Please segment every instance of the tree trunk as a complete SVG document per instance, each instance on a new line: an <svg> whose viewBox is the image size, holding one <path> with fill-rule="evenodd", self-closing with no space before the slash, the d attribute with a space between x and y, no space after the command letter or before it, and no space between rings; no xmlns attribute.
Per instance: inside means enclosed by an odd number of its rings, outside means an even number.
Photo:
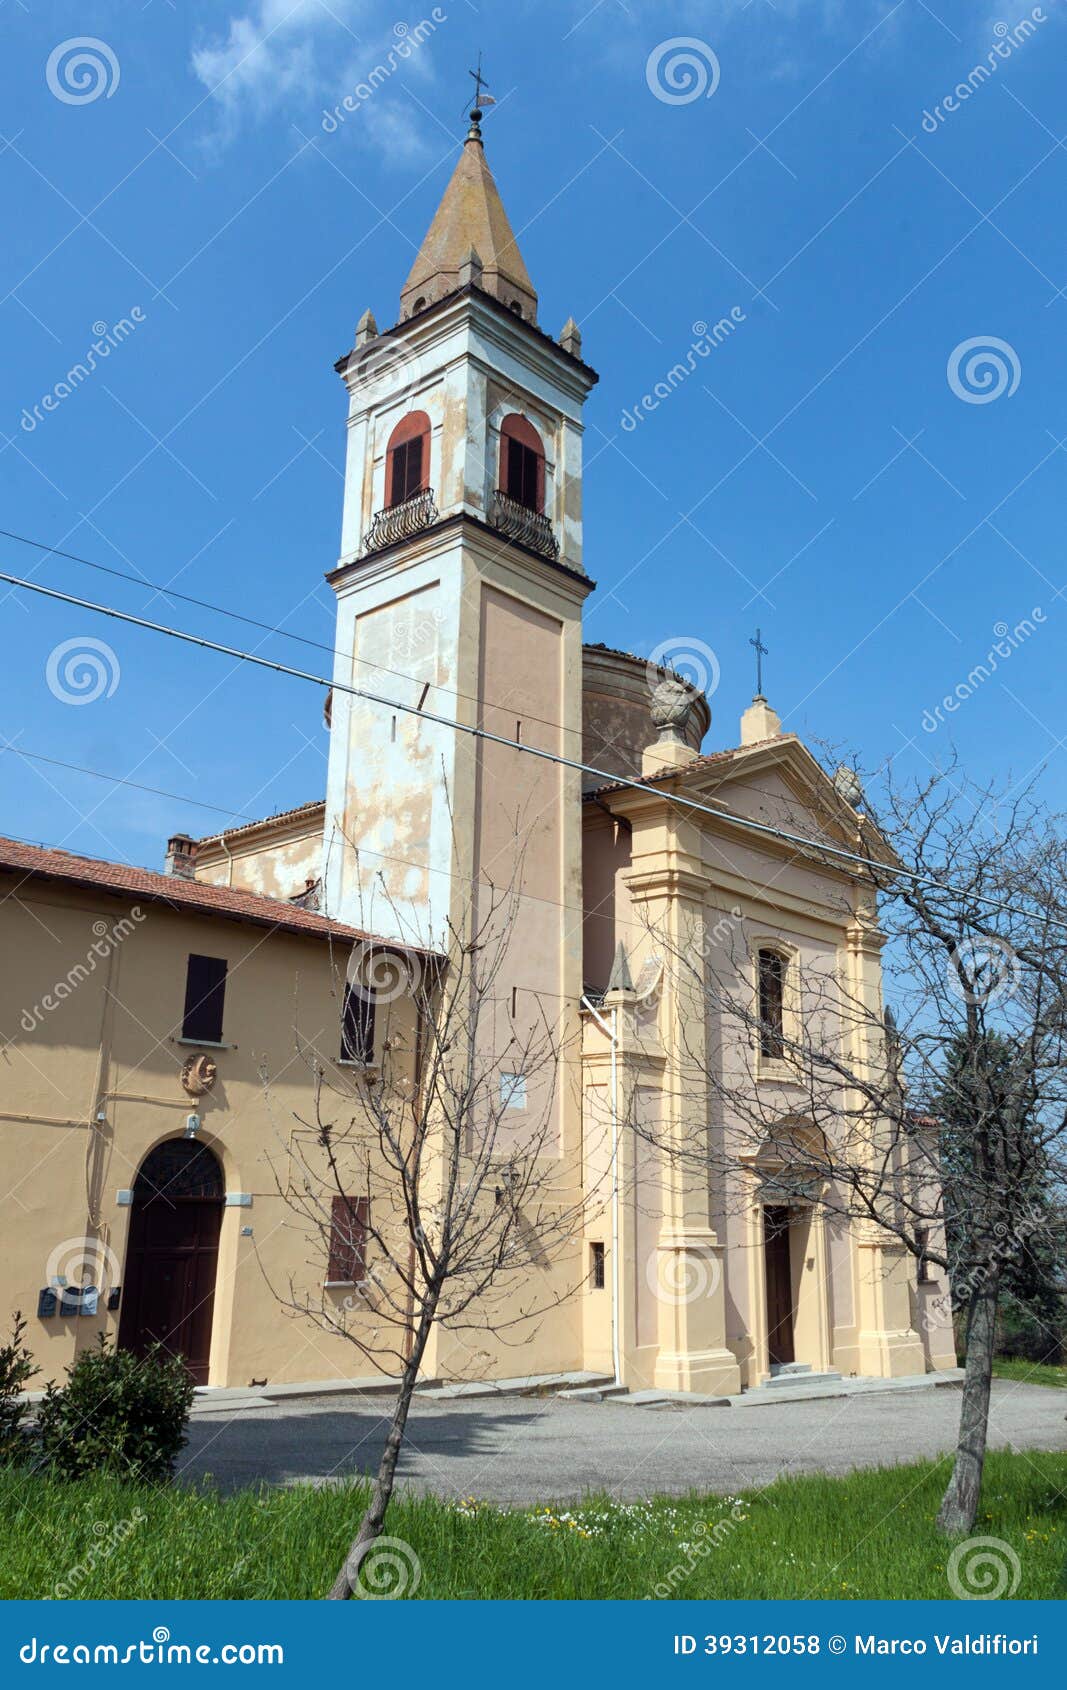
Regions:
<svg viewBox="0 0 1067 1690"><path fill-rule="evenodd" d="M945 1534L956 1535L972 1531L977 1515L986 1447L1000 1271L993 1269L972 1292L969 1300L966 1331L966 1358L958 1439L953 1471L938 1514L938 1527Z"/></svg>
<svg viewBox="0 0 1067 1690"><path fill-rule="evenodd" d="M435 1294L424 1303L410 1354L401 1376L397 1399L370 1500L344 1562L327 1596L327 1600L348 1600L353 1596L361 1564L381 1532L392 1494L397 1463L402 1445L411 1402L434 1317L437 1298Z"/></svg>

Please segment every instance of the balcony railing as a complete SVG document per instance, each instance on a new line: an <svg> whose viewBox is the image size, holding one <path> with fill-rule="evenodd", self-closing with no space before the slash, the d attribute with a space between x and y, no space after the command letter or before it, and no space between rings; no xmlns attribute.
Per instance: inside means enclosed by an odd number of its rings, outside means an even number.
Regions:
<svg viewBox="0 0 1067 1690"><path fill-rule="evenodd" d="M363 543L363 554L371 553L415 534L437 521L439 515L431 489L422 489L402 502L377 512L373 518Z"/></svg>
<svg viewBox="0 0 1067 1690"><path fill-rule="evenodd" d="M508 537L552 559L558 559L559 547L549 517L526 506L501 489L496 489L490 501L489 522Z"/></svg>

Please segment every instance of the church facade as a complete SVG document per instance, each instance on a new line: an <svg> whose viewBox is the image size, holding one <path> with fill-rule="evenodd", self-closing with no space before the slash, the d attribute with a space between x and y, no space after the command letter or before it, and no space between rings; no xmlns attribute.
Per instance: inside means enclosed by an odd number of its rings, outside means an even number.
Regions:
<svg viewBox="0 0 1067 1690"><path fill-rule="evenodd" d="M706 1075L723 1057L704 1003L669 965L678 953L714 958L725 922L742 991L763 954L780 959L783 1001L808 967L836 967L866 1001L881 1001L880 939L868 886L845 867L800 860L773 831L748 833L736 818L809 818L854 843L861 820L761 695L744 715L735 744L704 752L711 724L707 699L652 662L583 641L583 606L594 586L583 563L582 410L596 382L573 319L551 337L490 170L476 114L453 175L401 293L398 322L381 332L368 310L338 368L348 403L341 553L329 577L338 606L326 795L284 814L201 840L176 836L162 876L10 844L0 852L0 915L36 970L35 1005L56 969L36 930L42 910L75 963L104 923L107 951L45 1015L27 1014L25 982L5 984L2 1137L29 1169L22 1194L7 1199L16 1247L10 1295L48 1374L103 1330L134 1347L161 1333L188 1355L201 1385L295 1384L348 1377L354 1361L342 1337L284 1319L275 1286L300 1279L311 1296L336 1300L355 1271L344 1250L295 1236L284 1200L298 1162L292 1120L305 1120L317 1069L332 1064L355 1093L406 1016L403 1001L364 1025L358 1050L341 1027L351 960L372 949L410 960L440 959L491 888L508 887L512 913L498 982L508 1050L550 1024L562 1073L506 1075L517 1118L538 1107L549 1121L545 1150L583 1194L583 1223L549 1260L538 1261L554 1311L505 1344L484 1333L476 1357L442 1330L432 1339L425 1370L437 1378L597 1373L640 1387L732 1395L788 1365L886 1378L955 1366L947 1289L883 1236L826 1221L817 1200L774 1204L753 1167L702 1168L681 1152L694 1124L723 1133ZM752 1078L791 1111L789 1077L766 1066Z"/></svg>

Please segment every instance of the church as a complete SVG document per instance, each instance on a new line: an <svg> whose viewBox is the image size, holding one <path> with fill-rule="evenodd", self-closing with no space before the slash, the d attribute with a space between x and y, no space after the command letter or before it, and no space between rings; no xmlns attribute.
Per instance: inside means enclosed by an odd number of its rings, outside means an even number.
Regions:
<svg viewBox="0 0 1067 1690"><path fill-rule="evenodd" d="M361 1241L300 1236L289 1203L318 1073L330 1066L353 1091L379 1071L405 1006L349 1018L351 958L391 953L415 976L443 958L485 888L509 888L508 946L500 964L501 1094L516 1117L543 1108L547 1151L582 1189L583 1221L572 1238L530 1270L553 1289L551 1313L505 1344L487 1327L476 1350L436 1331L424 1371L439 1380L598 1376L628 1387L731 1396L788 1372L901 1378L956 1366L946 1291L886 1236L827 1222L817 1200L774 1202L763 1171L739 1164L728 1184L670 1149L693 1126L729 1133L701 1076L724 1057L699 997L678 984L671 955L712 956L726 923L740 992L777 982L767 1015L802 1014L805 970L832 965L866 1001L881 1003L880 939L868 884L844 863L799 855L774 827L809 816L847 846L862 835L860 815L759 691L735 731L716 729L704 694L649 659L583 641L583 608L594 587L583 562L583 409L597 382L573 318L551 334L492 175L477 111L387 328L367 309L337 370L347 394L346 459L339 559L328 575L337 603L327 791L296 809L205 838L172 837L163 874L0 840L0 907L5 947L23 960L0 986L0 1127L15 1188L4 1201L10 1310L21 1310L44 1378L53 1377L102 1332L137 1350L156 1337L182 1353L201 1387L313 1386L352 1377L354 1355L335 1323L296 1319L278 1284L334 1309L372 1264ZM563 1069L550 1087L505 1054L550 1025ZM752 1084L796 1109L772 1040L751 1063Z"/></svg>

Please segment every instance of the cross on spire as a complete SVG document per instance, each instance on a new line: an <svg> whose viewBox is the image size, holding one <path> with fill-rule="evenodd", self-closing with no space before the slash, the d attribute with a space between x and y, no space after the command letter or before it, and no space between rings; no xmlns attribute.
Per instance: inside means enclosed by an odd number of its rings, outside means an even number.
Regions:
<svg viewBox="0 0 1067 1690"><path fill-rule="evenodd" d="M495 103L494 97L487 92L487 82L482 73L482 55L479 51L477 68L468 72L475 82L474 111L479 112L484 107Z"/></svg>
<svg viewBox="0 0 1067 1690"><path fill-rule="evenodd" d="M756 698L763 698L763 678L762 661L764 656L769 655L769 649L762 642L761 630L757 627L755 638L750 638L749 643L754 649L756 654L757 681Z"/></svg>

